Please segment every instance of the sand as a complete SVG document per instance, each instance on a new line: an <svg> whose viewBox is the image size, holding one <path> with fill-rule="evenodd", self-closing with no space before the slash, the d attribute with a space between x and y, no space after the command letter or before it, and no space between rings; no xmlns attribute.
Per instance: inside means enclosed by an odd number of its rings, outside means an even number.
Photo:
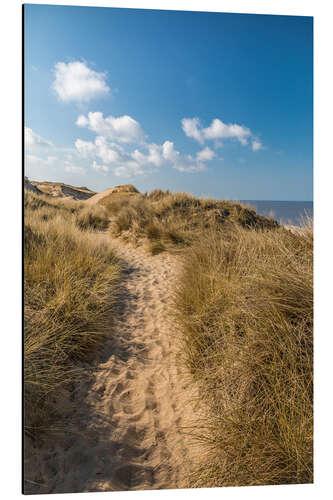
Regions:
<svg viewBox="0 0 333 500"><path fill-rule="evenodd" d="M112 187L104 191L96 194L89 198L86 202L87 205L92 205L96 204L105 197L114 192L114 188Z"/></svg>
<svg viewBox="0 0 333 500"><path fill-rule="evenodd" d="M171 302L181 264L180 258L167 254L150 256L141 248L135 248L114 239L111 244L123 264L125 271L121 316L112 327L112 337L105 343L102 354L93 363L92 380L76 384L72 404L78 406L71 419L79 430L79 435L69 433L67 437L60 439L57 445L38 452L34 461L36 484L30 483L32 492L49 493L174 488L184 487L198 453L187 431L197 416L192 404L196 399L195 389L176 358L180 350L180 335L171 316Z"/></svg>

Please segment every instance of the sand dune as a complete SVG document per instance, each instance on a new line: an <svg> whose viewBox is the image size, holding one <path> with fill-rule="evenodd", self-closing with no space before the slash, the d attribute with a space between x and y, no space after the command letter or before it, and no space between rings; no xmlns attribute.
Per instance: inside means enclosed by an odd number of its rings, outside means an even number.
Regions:
<svg viewBox="0 0 333 500"><path fill-rule="evenodd" d="M24 176L24 189L26 189L29 191L31 191L37 194L43 194L41 190L36 186L31 183L27 176Z"/></svg>
<svg viewBox="0 0 333 500"><path fill-rule="evenodd" d="M66 184L60 182L42 181L30 181L25 175L24 182L24 188L33 191L38 194L42 194L58 198L70 198L76 200L86 200L94 196L96 193L85 187L77 187Z"/></svg>
<svg viewBox="0 0 333 500"><path fill-rule="evenodd" d="M87 205L93 205L99 202L110 195L125 194L129 195L128 194L132 195L140 192L132 185L128 184L127 185L115 186L107 189L99 193L93 194L95 195L88 199L90 200L86 200Z"/></svg>
<svg viewBox="0 0 333 500"><path fill-rule="evenodd" d="M178 340L179 336L171 319L170 302L181 263L176 256L166 255L148 256L142 248L136 249L116 240L111 243L122 262L126 271L123 294L123 308L119 319L113 329L112 338L105 345L103 354L98 357L93 367L93 384L82 382L76 389L74 396L77 408L71 419L77 422L81 434L67 437L52 450L39 455L36 467L41 469L41 476L35 480L44 484L37 492L68 492L179 488L185 485L185 480L191 469L195 452L185 428L192 424L193 415L192 402L195 398L195 391L176 361L176 354L179 350Z"/></svg>

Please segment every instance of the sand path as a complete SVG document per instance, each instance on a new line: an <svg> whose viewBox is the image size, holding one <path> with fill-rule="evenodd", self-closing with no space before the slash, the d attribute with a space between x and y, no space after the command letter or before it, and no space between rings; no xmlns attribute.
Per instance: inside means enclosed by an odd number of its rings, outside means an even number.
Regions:
<svg viewBox="0 0 333 500"><path fill-rule="evenodd" d="M177 257L166 254L150 256L141 248L134 248L114 239L112 246L122 262L125 272L121 314L112 328L112 338L106 342L103 351L93 366L93 384L83 383L76 388L74 399L77 403L77 413L74 417L79 424L81 434L59 444L50 455L42 460L41 468L53 468L53 477L47 491L54 493L67 492L175 488L183 488L191 466L193 454L186 428L193 423L193 408L191 402L195 396L193 386L175 359L179 350L179 336L171 317L170 303L181 264ZM43 475L52 476L52 470L45 470Z"/></svg>

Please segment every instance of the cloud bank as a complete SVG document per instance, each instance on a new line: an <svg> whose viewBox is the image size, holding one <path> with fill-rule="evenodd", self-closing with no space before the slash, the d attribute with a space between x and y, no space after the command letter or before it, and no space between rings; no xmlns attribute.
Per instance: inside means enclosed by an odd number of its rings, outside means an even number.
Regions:
<svg viewBox="0 0 333 500"><path fill-rule="evenodd" d="M91 166L94 170L104 173L110 171L117 176L127 177L149 173L159 168L168 166L182 172L195 173L206 169L204 162L209 161L215 157L215 153L207 147L194 156L190 155L183 155L175 149L173 141L167 140L160 144L146 142L147 137L138 121L127 115L117 117L109 116L105 118L101 112L89 112L87 116L80 114L76 122L77 127L86 128L97 134L94 141L86 141L79 138L75 141L75 147L80 157L92 160Z"/></svg>
<svg viewBox="0 0 333 500"><path fill-rule="evenodd" d="M26 154L27 165L59 167L70 173L85 173L88 165L95 171L105 175L109 172L121 177L127 177L149 173L165 167L188 173L194 173L206 170L206 163L216 159L221 160L215 152L227 140L236 140L243 146L250 146L254 153L265 148L259 139L248 127L235 123L224 123L220 118L214 118L208 127L204 127L198 117L190 118L184 117L181 121L182 129L187 137L195 140L202 148L194 154L184 154L177 150L173 142L167 139L160 143L150 142L140 123L129 115L115 116L105 116L99 111L92 111L85 114L80 114L75 122L78 127L94 133L95 137L91 140L76 139L74 148L58 148L29 128L25 127L25 145L28 153L40 153L40 157L33 154ZM51 87L61 101L81 104L106 96L111 92L107 82L107 73L94 71L85 61L60 62L55 63L53 70L54 79ZM212 147L206 145L206 141L211 141ZM48 156L51 151L58 156Z"/></svg>

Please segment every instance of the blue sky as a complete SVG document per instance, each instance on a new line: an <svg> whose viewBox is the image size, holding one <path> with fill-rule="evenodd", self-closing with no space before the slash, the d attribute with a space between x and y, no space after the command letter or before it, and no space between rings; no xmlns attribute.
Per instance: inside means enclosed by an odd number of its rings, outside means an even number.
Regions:
<svg viewBox="0 0 333 500"><path fill-rule="evenodd" d="M111 186L131 182L142 192L158 188L190 192L196 195L220 198L258 200L312 200L313 143L312 138L313 115L312 110L313 72L312 17L302 17L163 11L84 7L25 5L25 123L26 129L25 170L30 179L62 181L75 185L84 185L99 191Z"/></svg>

